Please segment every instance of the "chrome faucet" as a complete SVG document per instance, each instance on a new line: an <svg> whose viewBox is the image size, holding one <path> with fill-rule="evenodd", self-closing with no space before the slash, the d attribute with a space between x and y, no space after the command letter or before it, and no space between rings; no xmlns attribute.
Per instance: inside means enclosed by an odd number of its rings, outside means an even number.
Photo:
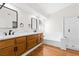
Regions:
<svg viewBox="0 0 79 59"><path fill-rule="evenodd" d="M9 35L11 35L12 31L13 30L9 30Z"/></svg>

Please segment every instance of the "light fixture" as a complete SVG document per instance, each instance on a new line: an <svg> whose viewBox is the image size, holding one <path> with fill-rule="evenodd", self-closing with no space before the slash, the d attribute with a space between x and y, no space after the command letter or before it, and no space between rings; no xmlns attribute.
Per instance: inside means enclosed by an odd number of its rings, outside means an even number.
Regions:
<svg viewBox="0 0 79 59"><path fill-rule="evenodd" d="M0 8L1 10L2 8L5 4L6 3L4 3L3 3Z"/></svg>

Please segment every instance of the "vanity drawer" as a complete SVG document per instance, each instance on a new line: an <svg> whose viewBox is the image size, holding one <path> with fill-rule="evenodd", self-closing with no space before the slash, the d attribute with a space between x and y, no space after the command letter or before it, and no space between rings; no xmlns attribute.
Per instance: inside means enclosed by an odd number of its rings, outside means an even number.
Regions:
<svg viewBox="0 0 79 59"><path fill-rule="evenodd" d="M16 43L19 44L25 42L26 42L26 37L19 37L17 38L16 39Z"/></svg>
<svg viewBox="0 0 79 59"><path fill-rule="evenodd" d="M0 43L0 49L11 46L14 46L15 44L15 39L9 39L5 40L1 40Z"/></svg>
<svg viewBox="0 0 79 59"><path fill-rule="evenodd" d="M27 39L31 39L35 38L35 35L31 35L27 36Z"/></svg>
<svg viewBox="0 0 79 59"><path fill-rule="evenodd" d="M36 37L32 38L29 38L28 36L27 41L27 42L31 43L35 41L36 44L37 42L37 38Z"/></svg>

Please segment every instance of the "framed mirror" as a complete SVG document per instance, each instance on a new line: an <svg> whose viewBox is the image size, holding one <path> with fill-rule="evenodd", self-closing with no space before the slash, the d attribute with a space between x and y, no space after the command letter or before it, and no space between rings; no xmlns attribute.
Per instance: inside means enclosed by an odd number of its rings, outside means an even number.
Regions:
<svg viewBox="0 0 79 59"><path fill-rule="evenodd" d="M5 6L3 6L0 10L0 29L6 29L17 28L18 26L18 12L15 10L9 8ZM0 6L1 6L1 5L0 4Z"/></svg>
<svg viewBox="0 0 79 59"><path fill-rule="evenodd" d="M36 32L38 27L37 23L37 19L35 18L31 18L31 29L35 32Z"/></svg>

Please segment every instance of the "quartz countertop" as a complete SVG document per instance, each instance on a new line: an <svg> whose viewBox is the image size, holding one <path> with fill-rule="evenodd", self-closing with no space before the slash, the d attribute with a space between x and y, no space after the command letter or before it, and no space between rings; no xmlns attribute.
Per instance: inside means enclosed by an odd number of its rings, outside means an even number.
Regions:
<svg viewBox="0 0 79 59"><path fill-rule="evenodd" d="M29 33L23 32L25 33L15 33L14 35L10 35L4 36L5 35L0 35L0 40L6 40L12 38L14 38L22 36L26 36L34 34L43 33L41 32Z"/></svg>

